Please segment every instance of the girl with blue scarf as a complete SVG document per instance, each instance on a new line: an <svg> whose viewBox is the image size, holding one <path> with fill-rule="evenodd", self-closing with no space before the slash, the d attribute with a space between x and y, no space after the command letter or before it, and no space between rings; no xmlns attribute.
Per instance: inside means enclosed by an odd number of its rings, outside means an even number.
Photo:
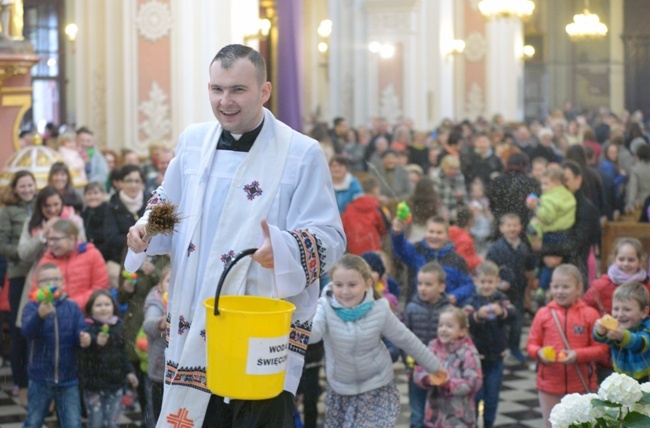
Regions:
<svg viewBox="0 0 650 428"><path fill-rule="evenodd" d="M399 393L393 379L393 364L387 348L382 341L382 336L411 355L430 373L446 376L440 362L415 335L402 324L392 311L387 300L373 294L374 285L370 267L360 256L346 254L336 263L331 272L332 282L324 288L313 323L310 343L324 340L328 387L326 400L325 427L361 428L368 427L394 427L400 411Z"/></svg>

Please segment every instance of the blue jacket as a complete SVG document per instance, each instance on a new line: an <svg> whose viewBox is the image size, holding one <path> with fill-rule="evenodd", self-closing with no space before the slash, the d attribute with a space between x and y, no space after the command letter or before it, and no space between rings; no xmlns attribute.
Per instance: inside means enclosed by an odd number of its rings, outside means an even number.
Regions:
<svg viewBox="0 0 650 428"><path fill-rule="evenodd" d="M501 279L509 283L510 287L505 293L512 301L512 303L518 306L523 306L524 293L527 286L527 280L526 273L535 269L535 258L529 246L522 241L516 249L503 237L495 241L489 249L485 259L493 261L499 267Z"/></svg>
<svg viewBox="0 0 650 428"><path fill-rule="evenodd" d="M30 380L41 384L67 386L77 384L78 376L76 352L80 347L80 333L86 329L83 314L75 302L68 300L66 294L54 301L55 312L42 319L38 313L39 302L28 302L24 309L22 320L22 332L28 343L28 375Z"/></svg>
<svg viewBox="0 0 650 428"><path fill-rule="evenodd" d="M614 368L616 372L625 374L632 377L637 380L647 380L650 375L650 342L650 318L646 318L637 326L629 330L624 330L624 339L620 342L614 341L609 339L605 336L600 336L594 328L593 336L596 341L610 345L611 353Z"/></svg>
<svg viewBox="0 0 650 428"><path fill-rule="evenodd" d="M440 264L446 273L445 293L454 295L457 301L457 305L461 306L465 300L474 292L474 284L466 263L463 258L454 251L454 243L448 242L441 248L436 250L429 248L424 239L422 241L415 244L408 242L403 233L396 234L391 232L392 243L395 256L409 268L412 272L413 277L416 277L419 270L426 262L434 261Z"/></svg>
<svg viewBox="0 0 650 428"><path fill-rule="evenodd" d="M470 327L469 332L479 353L483 357L481 361L490 362L500 361L503 357L503 353L507 347L508 337L508 324L515 319L516 314L516 310L505 295L497 291L490 296L486 297L476 293L471 296L466 302L465 311L468 315ZM504 308L504 313L500 316L488 319L479 319L477 312L482 306L495 303Z"/></svg>

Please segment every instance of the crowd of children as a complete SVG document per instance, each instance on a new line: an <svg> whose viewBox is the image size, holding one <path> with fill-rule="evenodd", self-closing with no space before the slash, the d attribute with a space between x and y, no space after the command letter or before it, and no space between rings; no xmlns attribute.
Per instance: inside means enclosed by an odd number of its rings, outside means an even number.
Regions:
<svg viewBox="0 0 650 428"><path fill-rule="evenodd" d="M300 389L306 428L316 426L319 360L324 356L326 380L325 427L393 427L401 410L394 378L394 363L406 366L411 427L466 427L495 425L505 364L534 363L541 410L546 421L553 406L567 393L592 391L612 371L626 373L643 383L650 376L646 361L650 356L650 289L643 246L636 238L619 239L610 265L607 254L600 254L602 276L596 279L592 250L598 248L598 233L584 237L586 211L614 218L598 191L599 182L610 180L621 199L625 179L616 160L625 147L603 151L607 157L598 171L589 164L587 145L563 149L541 145L526 126L511 136L487 134L466 122L453 127L446 123L428 137L419 134L418 144L393 141L387 132L361 140L358 133L347 134L352 140L330 147L332 179L348 242L348 251L324 277ZM62 426L81 426L82 413L90 426L116 426L122 408L129 405L135 388L146 426L152 426L160 414L165 372L165 337L168 333L166 293L170 276L167 257L148 258L136 274L122 271L126 231L142 214L146 202L145 185L160 183L164 172L163 152L152 151L152 159L141 165L117 166L98 181L91 181L81 192L73 187L73 178L92 177L100 152L79 147L68 132L59 149L65 162L53 165L48 186L36 192L34 175L25 171L16 174L0 211L0 255L8 260L12 369L17 396L27 408L26 427L41 426L53 403ZM91 277L81 296L62 262L62 240L67 251L100 253L105 263L101 285ZM526 344L522 344L522 330L529 316L532 324ZM549 138L547 130L539 129L539 141ZM85 127L76 138L89 137ZM42 289L42 299L29 289ZM533 154L551 154L552 161ZM479 123L477 128L499 125Z"/></svg>

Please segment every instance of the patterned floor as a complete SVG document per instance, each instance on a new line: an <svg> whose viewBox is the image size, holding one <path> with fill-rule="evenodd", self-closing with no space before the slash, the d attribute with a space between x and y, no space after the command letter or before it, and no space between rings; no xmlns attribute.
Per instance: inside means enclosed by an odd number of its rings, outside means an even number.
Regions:
<svg viewBox="0 0 650 428"><path fill-rule="evenodd" d="M535 382L534 363L523 364L515 363L513 359L507 358L504 373L504 379L495 427L502 428L528 427L533 428L544 428L544 422L539 408L538 397ZM401 411L396 428L408 428L410 413L408 402L408 387L403 364L399 361L395 366L395 378L401 397ZM322 426L324 411L324 393L319 406L319 427ZM521 344L524 344L530 327L524 327L524 337ZM323 377L322 382L324 387L325 381Z"/></svg>
<svg viewBox="0 0 650 428"><path fill-rule="evenodd" d="M535 374L530 365L510 364L508 359L504 375L504 383L500 401L497 420L495 426L500 428L511 427L527 427L538 428L544 426L539 409L535 384ZM19 405L17 397L11 397L11 371L6 365L0 368L0 428L18 428L22 426L26 412L24 408ZM396 428L409 428L409 413L407 386L407 381L404 373L403 364L398 362L395 366L396 381L401 394L402 411ZM122 415L120 427L122 428L139 426L140 414L136 412L127 412ZM53 428L59 426L54 416L47 419L44 427ZM324 393L319 408L320 414L318 426L322 426L324 410ZM525 328L526 336L529 329Z"/></svg>

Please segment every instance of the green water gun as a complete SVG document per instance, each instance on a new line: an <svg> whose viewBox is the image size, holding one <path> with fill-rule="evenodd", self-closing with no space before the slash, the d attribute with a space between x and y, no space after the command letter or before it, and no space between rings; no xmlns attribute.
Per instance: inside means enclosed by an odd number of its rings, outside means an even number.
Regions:
<svg viewBox="0 0 650 428"><path fill-rule="evenodd" d="M412 220L412 215L410 207L405 203L407 202L401 201L397 206L396 215L397 217L400 221L409 224Z"/></svg>

